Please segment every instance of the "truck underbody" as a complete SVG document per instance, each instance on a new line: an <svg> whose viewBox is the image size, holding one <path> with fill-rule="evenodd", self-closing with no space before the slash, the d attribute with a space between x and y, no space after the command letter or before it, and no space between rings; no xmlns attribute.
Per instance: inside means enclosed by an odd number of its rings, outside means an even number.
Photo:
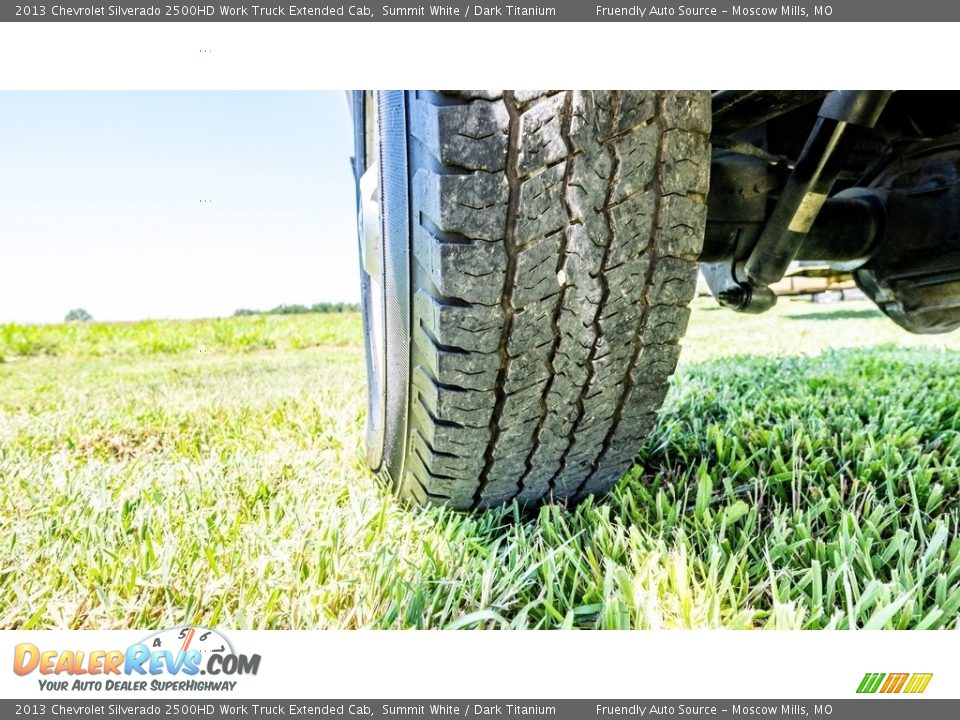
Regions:
<svg viewBox="0 0 960 720"><path fill-rule="evenodd" d="M700 260L702 273L718 303L738 311L756 313L769 309L777 300L771 286L783 279L792 261L814 261L853 275L858 286L894 321L912 333L946 333L960 324L960 93L940 91L722 91L712 94L712 164L704 245Z"/></svg>

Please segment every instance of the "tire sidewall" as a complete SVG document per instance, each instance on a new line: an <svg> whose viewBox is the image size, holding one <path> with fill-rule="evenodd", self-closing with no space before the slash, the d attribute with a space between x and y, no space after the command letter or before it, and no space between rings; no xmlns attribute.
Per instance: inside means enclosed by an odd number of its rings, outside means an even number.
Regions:
<svg viewBox="0 0 960 720"><path fill-rule="evenodd" d="M410 220L409 216L410 178L407 136L406 94L401 91L379 91L377 95L377 121L379 125L380 213L382 245L384 341L383 346L384 357L378 359L383 369L382 380L377 376L372 356L376 349L371 337L369 278L361 267L361 280L367 365L368 411L367 415L366 452L368 465L396 488L402 477L407 420L410 368ZM354 96L354 123L357 153L357 180L365 171L365 126L364 93L358 91Z"/></svg>

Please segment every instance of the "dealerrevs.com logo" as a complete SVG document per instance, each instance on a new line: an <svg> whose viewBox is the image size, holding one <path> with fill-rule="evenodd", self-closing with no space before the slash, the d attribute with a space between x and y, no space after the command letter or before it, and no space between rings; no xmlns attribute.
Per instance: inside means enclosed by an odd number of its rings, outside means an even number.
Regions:
<svg viewBox="0 0 960 720"><path fill-rule="evenodd" d="M31 643L22 643L15 646L13 669L18 676L30 676L36 673L40 689L47 691L105 691L129 692L156 691L233 691L237 684L236 676L257 675L261 659L259 654L249 655L235 652L231 644L220 632L200 627L181 627L161 631L123 650L82 650L41 648Z"/></svg>

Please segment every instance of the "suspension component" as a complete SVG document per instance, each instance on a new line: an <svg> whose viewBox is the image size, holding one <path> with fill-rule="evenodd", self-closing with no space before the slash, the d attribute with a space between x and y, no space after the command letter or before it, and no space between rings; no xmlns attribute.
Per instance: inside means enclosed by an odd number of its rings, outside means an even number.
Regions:
<svg viewBox="0 0 960 720"><path fill-rule="evenodd" d="M772 307L776 300L774 292L762 290L783 278L791 262L796 259L828 198L844 166L855 135L849 132L850 125L868 128L875 125L890 96L891 91L836 91L828 94L818 113L818 118L772 211L767 217L759 236L753 241L745 260L730 265L728 270L722 267L706 268L704 273L715 295L722 304L744 312L761 312ZM735 258L742 258L744 250L742 239Z"/></svg>
<svg viewBox="0 0 960 720"><path fill-rule="evenodd" d="M843 168L850 145L849 124L872 127L876 122L891 93L884 91L839 91L829 94L819 112L819 118L775 207L743 268L744 280L755 286L765 286L776 282L782 278L813 225Z"/></svg>
<svg viewBox="0 0 960 720"><path fill-rule="evenodd" d="M858 186L839 191L824 202L809 230L797 242L793 256L796 260L822 262L839 271L852 272L859 287L896 323L913 333L942 333L960 327L960 131L904 145L874 165ZM700 269L719 303L742 312L754 313L769 309L777 299L769 286L737 281L735 273L743 268L738 258L751 257L765 228L769 187L777 180L768 163L755 157L721 152L714 156L708 219Z"/></svg>
<svg viewBox="0 0 960 720"><path fill-rule="evenodd" d="M880 171L868 188L883 204L883 234L868 262L856 269L854 276L859 287L897 324L913 333L943 333L960 327L960 132L919 143L896 158Z"/></svg>
<svg viewBox="0 0 960 720"><path fill-rule="evenodd" d="M712 99L713 122L712 131L713 136L723 137L761 124L805 105L819 100L827 95L827 91L791 90L729 90L716 92Z"/></svg>

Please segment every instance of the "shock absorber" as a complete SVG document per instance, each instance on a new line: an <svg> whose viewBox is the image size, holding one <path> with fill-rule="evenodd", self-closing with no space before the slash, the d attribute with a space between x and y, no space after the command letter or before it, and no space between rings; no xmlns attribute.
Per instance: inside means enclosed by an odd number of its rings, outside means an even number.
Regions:
<svg viewBox="0 0 960 720"><path fill-rule="evenodd" d="M868 128L874 127L892 92L888 91L834 91L826 97L818 113L818 119L774 208L747 259L735 269L737 284L726 289L717 299L723 304L744 312L762 312L775 304L777 298L769 286L783 278L790 264L795 258L842 170L850 147L856 137L849 131L850 125Z"/></svg>

